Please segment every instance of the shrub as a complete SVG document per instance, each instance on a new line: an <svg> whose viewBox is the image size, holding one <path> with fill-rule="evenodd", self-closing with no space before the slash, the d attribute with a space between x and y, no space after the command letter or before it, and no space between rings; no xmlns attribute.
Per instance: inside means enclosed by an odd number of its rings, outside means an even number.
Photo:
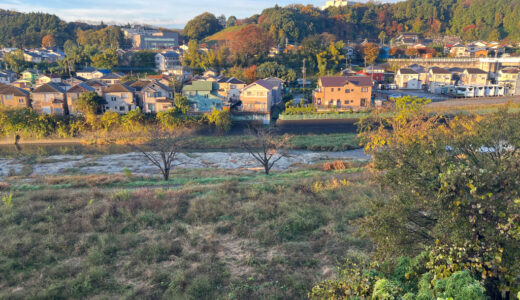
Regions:
<svg viewBox="0 0 520 300"><path fill-rule="evenodd" d="M349 162L339 161L335 161L333 162L325 162L323 165L322 169L325 171L340 170L344 170L350 168L350 164Z"/></svg>

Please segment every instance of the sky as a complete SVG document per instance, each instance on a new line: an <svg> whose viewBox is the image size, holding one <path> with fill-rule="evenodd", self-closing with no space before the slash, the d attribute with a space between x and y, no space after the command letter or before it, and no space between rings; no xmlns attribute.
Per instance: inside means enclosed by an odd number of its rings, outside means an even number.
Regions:
<svg viewBox="0 0 520 300"><path fill-rule="evenodd" d="M21 12L42 12L54 14L67 21L82 21L92 23L103 21L108 24L146 24L170 28L182 28L193 17L207 11L217 15L235 16L239 18L248 17L276 4L283 6L294 3L305 4L312 4L316 6L323 6L326 0L235 0L114 0L0 0L0 8L14 10ZM394 2L397 0L383 0L387 2ZM368 0L357 0L362 3Z"/></svg>

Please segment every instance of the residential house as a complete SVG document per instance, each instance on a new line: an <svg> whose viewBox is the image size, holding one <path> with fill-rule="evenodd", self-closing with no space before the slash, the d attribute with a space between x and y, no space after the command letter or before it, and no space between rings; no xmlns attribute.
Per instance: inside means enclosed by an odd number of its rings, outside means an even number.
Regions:
<svg viewBox="0 0 520 300"><path fill-rule="evenodd" d="M53 114L62 116L67 114L66 92L62 85L53 82L49 82L40 86L33 90L31 94L32 102L32 106L34 110L40 113L49 114Z"/></svg>
<svg viewBox="0 0 520 300"><path fill-rule="evenodd" d="M357 109L371 106L373 80L369 77L363 76L353 76L349 77L337 76L331 76L329 77L320 77L318 80L318 87L313 93L313 103L318 110L340 109Z"/></svg>
<svg viewBox="0 0 520 300"><path fill-rule="evenodd" d="M174 95L173 90L169 87L164 85L157 81L149 81L147 85L141 90L141 97L143 112L148 113L155 113L165 111L173 107L174 105Z"/></svg>
<svg viewBox="0 0 520 300"><path fill-rule="evenodd" d="M81 97L81 95L88 92L92 92L96 93L96 90L92 87L83 82L74 86L67 91L66 94L67 105L69 114L73 115L78 114L78 112L75 104L77 100Z"/></svg>
<svg viewBox="0 0 520 300"><path fill-rule="evenodd" d="M124 84L118 83L107 87L104 91L104 97L106 102L105 106L105 110L108 110L116 112L120 114L125 114L132 110L135 110L137 106L136 100L134 96L134 89Z"/></svg>
<svg viewBox="0 0 520 300"><path fill-rule="evenodd" d="M100 78L98 80L110 86L116 84L121 83L121 81L124 76L124 74L116 72L114 73L110 73L106 74Z"/></svg>
<svg viewBox="0 0 520 300"><path fill-rule="evenodd" d="M162 84L168 86L170 86L171 82L172 84L171 78L165 75L150 75L145 78L148 80L153 80L157 81Z"/></svg>
<svg viewBox="0 0 520 300"><path fill-rule="evenodd" d="M456 44L452 46L450 50L450 56L457 58L463 58L470 57L471 55L471 53L465 45L461 44Z"/></svg>
<svg viewBox="0 0 520 300"><path fill-rule="evenodd" d="M27 62L37 63L41 63L42 61L43 60L41 55L37 53L30 52L24 51L23 54L24 60Z"/></svg>
<svg viewBox="0 0 520 300"><path fill-rule="evenodd" d="M243 88L240 97L241 103L242 101L241 110L244 112L249 112L269 114L271 113L271 108L275 103L275 99L279 85L276 81L269 81L264 79L260 79L247 86Z"/></svg>
<svg viewBox="0 0 520 300"><path fill-rule="evenodd" d="M216 83L218 84L218 94L223 97L229 100L229 101L236 102L240 100L240 93L242 89L246 86L246 83L240 80L233 77L226 77L222 76L217 79Z"/></svg>
<svg viewBox="0 0 520 300"><path fill-rule="evenodd" d="M395 39L395 42L400 45L413 45L419 43L420 39L419 34L415 33L403 33Z"/></svg>
<svg viewBox="0 0 520 300"><path fill-rule="evenodd" d="M157 70L163 72L167 72L175 70L177 67L182 66L180 58L180 56L177 52L171 51L166 51L168 52L158 53L155 56L156 71Z"/></svg>
<svg viewBox="0 0 520 300"><path fill-rule="evenodd" d="M195 112L210 112L214 109L221 110L228 105L226 99L218 95L218 83L211 81L194 81L190 84L184 85L182 90L183 94L187 97L190 102L190 104Z"/></svg>
<svg viewBox="0 0 520 300"><path fill-rule="evenodd" d="M34 84L39 75L41 75L41 71L32 69L27 69L29 70L26 70L21 73L22 77L21 79L31 82L31 84Z"/></svg>
<svg viewBox="0 0 520 300"><path fill-rule="evenodd" d="M24 108L30 106L30 93L27 91L16 87L11 85L0 84L0 106L8 107L13 108Z"/></svg>
<svg viewBox="0 0 520 300"><path fill-rule="evenodd" d="M90 86L95 90L98 95L103 97L104 95L104 90L109 86L97 80L93 79L85 82L85 84L89 85Z"/></svg>
<svg viewBox="0 0 520 300"><path fill-rule="evenodd" d="M219 75L217 71L213 69L209 69L205 71L202 75L203 77L210 78L215 78Z"/></svg>
<svg viewBox="0 0 520 300"><path fill-rule="evenodd" d="M506 87L509 95L516 96L520 95L520 68L516 67L509 67L498 70L497 82L499 86Z"/></svg>
<svg viewBox="0 0 520 300"><path fill-rule="evenodd" d="M474 85L483 86L488 84L488 73L480 69L476 68L466 68L461 75L460 79L463 85Z"/></svg>
<svg viewBox="0 0 520 300"><path fill-rule="evenodd" d="M91 67L87 67L83 69L76 72L77 76L78 76L87 80L94 79L98 79L112 72L108 71L110 70L102 69L98 69Z"/></svg>
<svg viewBox="0 0 520 300"><path fill-rule="evenodd" d="M279 78L273 77L262 79L265 81L269 83L273 84L273 106L278 104L282 102L284 95L284 85L285 81Z"/></svg>
<svg viewBox="0 0 520 300"><path fill-rule="evenodd" d="M357 72L356 75L361 75L365 76L370 77L377 82L384 82L385 78L385 68L381 66L379 66L373 65L375 66L370 66L365 68L362 70Z"/></svg>
<svg viewBox="0 0 520 300"><path fill-rule="evenodd" d="M428 70L427 84L434 83L444 85L450 85L452 82L452 74L450 71L443 68L435 67L433 67Z"/></svg>
<svg viewBox="0 0 520 300"><path fill-rule="evenodd" d="M61 83L62 81L62 77L56 74L45 74L37 77L35 82L37 86L38 86L51 82L57 83Z"/></svg>
<svg viewBox="0 0 520 300"><path fill-rule="evenodd" d="M8 70L0 70L0 83L7 84L8 84L15 81L17 78L17 76L15 72Z"/></svg>
<svg viewBox="0 0 520 300"><path fill-rule="evenodd" d="M416 71L410 68L402 68L397 71L397 72L395 76L394 81L398 88L401 89L421 89L422 87L422 82L420 79L420 74Z"/></svg>
<svg viewBox="0 0 520 300"><path fill-rule="evenodd" d="M20 79L11 83L11 85L12 85L19 88L23 89L27 91L31 91L32 85L32 84L30 81L22 79Z"/></svg>

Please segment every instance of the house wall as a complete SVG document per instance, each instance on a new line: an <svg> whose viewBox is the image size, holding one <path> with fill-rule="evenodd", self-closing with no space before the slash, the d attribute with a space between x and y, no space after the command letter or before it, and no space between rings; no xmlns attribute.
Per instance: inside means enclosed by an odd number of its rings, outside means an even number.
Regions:
<svg viewBox="0 0 520 300"><path fill-rule="evenodd" d="M272 91L268 90L261 86L257 84L255 84L246 89L243 90L240 99L242 102L242 111L251 112L264 112L269 113L271 110L273 98Z"/></svg>
<svg viewBox="0 0 520 300"><path fill-rule="evenodd" d="M30 105L30 101L28 96L24 96L4 95L0 95L0 105L7 107L14 108L22 108L29 107Z"/></svg>
<svg viewBox="0 0 520 300"><path fill-rule="evenodd" d="M32 106L34 110L40 113L60 115L65 115L66 109L66 97L64 93L34 93L31 95L32 99ZM59 101L59 103L54 103L54 101Z"/></svg>
<svg viewBox="0 0 520 300"><path fill-rule="evenodd" d="M119 93L105 93L105 99L107 103L105 106L105 110L113 111L121 114L125 114L130 111L136 109L136 105L135 105L133 93L127 92L121 92Z"/></svg>
<svg viewBox="0 0 520 300"><path fill-rule="evenodd" d="M369 107L371 104L372 87L360 87L355 85L350 82L343 86L333 87L323 87L319 81L318 91L315 92L313 99L317 109L324 108L352 108Z"/></svg>
<svg viewBox="0 0 520 300"><path fill-rule="evenodd" d="M415 82L412 87L411 87L409 83L414 81L415 80L416 82L420 80L419 78L419 74L397 74L394 81L398 88L405 89L415 89L417 88Z"/></svg>

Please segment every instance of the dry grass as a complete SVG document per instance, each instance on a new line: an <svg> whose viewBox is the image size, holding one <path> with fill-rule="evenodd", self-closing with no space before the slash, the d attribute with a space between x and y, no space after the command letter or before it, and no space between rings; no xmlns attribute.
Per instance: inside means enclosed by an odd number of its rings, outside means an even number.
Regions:
<svg viewBox="0 0 520 300"><path fill-rule="evenodd" d="M83 181L86 188L72 188L13 191L13 208L0 207L0 241L0 298L93 298L210 299L230 298L241 299L303 299L315 282L330 278L336 266L350 250L368 252L372 249L368 242L352 235L355 228L350 223L363 215L362 200L371 196L374 190L363 172L351 174L349 170L330 172L304 169L298 172L277 173L272 176L252 175L224 172L230 179L219 183L189 185L172 189L148 187L128 190L100 188L102 184L135 179L121 176L68 176L44 178L48 184L65 184L78 185ZM189 176L215 176L215 171L187 171ZM324 182L324 189L314 189L314 183L319 180Z"/></svg>

